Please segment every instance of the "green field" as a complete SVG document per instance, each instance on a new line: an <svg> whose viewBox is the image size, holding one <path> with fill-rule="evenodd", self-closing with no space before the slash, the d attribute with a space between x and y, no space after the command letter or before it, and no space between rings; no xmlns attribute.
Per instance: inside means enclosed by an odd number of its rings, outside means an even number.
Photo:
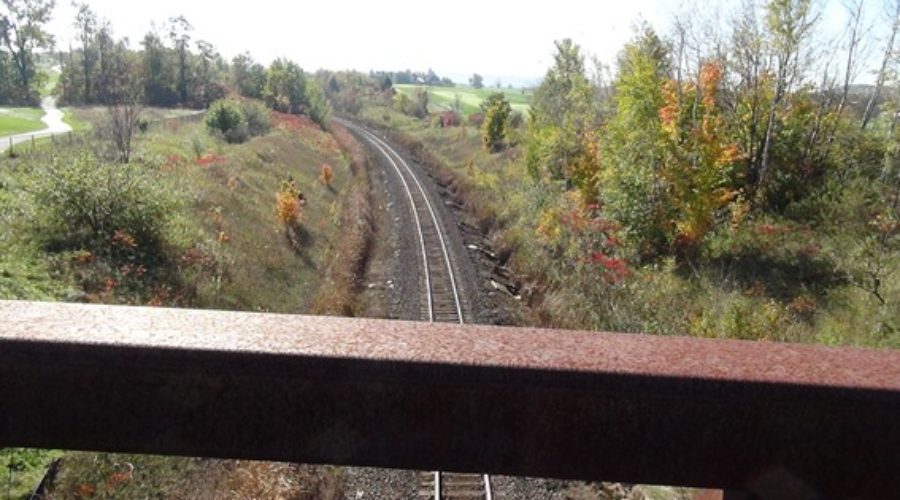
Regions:
<svg viewBox="0 0 900 500"><path fill-rule="evenodd" d="M491 94L501 90L510 102L513 109L524 113L528 111L532 94L532 90L520 90L488 88L476 89L464 86L450 87L440 87L411 84L393 85L397 91L412 96L417 89L428 89L430 106L431 111L442 111L451 109L456 97L459 96L461 112L466 115L477 112L482 101Z"/></svg>
<svg viewBox="0 0 900 500"><path fill-rule="evenodd" d="M29 108L0 108L0 136L36 131L46 127L40 118L45 114L41 108Z"/></svg>

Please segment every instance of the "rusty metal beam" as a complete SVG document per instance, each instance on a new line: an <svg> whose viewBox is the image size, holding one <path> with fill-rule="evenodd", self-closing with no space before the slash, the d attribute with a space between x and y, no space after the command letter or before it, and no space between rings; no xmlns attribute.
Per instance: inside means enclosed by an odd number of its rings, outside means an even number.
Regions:
<svg viewBox="0 0 900 500"><path fill-rule="evenodd" d="M585 332L226 312L0 301L0 445L261 459L730 488L766 493L766 488L794 488L804 496L886 496L900 489L900 351L863 349Z"/></svg>

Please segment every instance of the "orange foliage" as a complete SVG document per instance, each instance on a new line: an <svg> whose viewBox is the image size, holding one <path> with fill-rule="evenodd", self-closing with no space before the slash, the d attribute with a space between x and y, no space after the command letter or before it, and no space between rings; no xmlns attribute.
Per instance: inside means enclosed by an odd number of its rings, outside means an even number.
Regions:
<svg viewBox="0 0 900 500"><path fill-rule="evenodd" d="M716 62L703 63L699 73L697 85L684 84L679 91L677 81L668 81L663 88L664 105L659 109L659 117L666 136L667 157L662 173L670 186L670 202L678 211L678 216L671 223L674 229L673 240L675 248L679 250L688 250L696 246L712 227L714 213L737 199L738 192L729 188L732 167L740 160L743 154L738 146L728 136L728 132L717 101L718 93L722 78L722 65Z"/></svg>
<svg viewBox="0 0 900 500"><path fill-rule="evenodd" d="M118 247L128 250L132 250L136 248L137 244L135 238L127 232L123 230L116 230L111 240L112 244Z"/></svg>
<svg viewBox="0 0 900 500"><path fill-rule="evenodd" d="M276 127L286 130L299 130L311 127L317 128L317 125L310 119L304 116L295 115L273 111L272 116L273 122Z"/></svg>
<svg viewBox="0 0 900 500"><path fill-rule="evenodd" d="M330 187L334 176L333 168L327 163L322 165L321 170L321 178L324 184Z"/></svg>
<svg viewBox="0 0 900 500"><path fill-rule="evenodd" d="M226 162L226 158L222 155L211 153L202 156L196 160L196 165L203 167Z"/></svg>
<svg viewBox="0 0 900 500"><path fill-rule="evenodd" d="M703 103L705 107L710 108L715 107L717 93L722 76L722 68L720 64L713 62L705 62L701 68L699 78L700 89L703 97Z"/></svg>
<svg viewBox="0 0 900 500"><path fill-rule="evenodd" d="M276 193L276 214L281 222L288 226L293 226L299 221L301 214L301 205L300 196L298 192L291 183L288 187L284 187Z"/></svg>

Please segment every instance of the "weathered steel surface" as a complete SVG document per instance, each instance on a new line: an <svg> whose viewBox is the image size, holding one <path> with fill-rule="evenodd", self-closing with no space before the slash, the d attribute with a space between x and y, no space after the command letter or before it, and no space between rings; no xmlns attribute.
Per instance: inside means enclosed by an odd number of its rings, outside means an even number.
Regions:
<svg viewBox="0 0 900 500"><path fill-rule="evenodd" d="M896 494L900 484L900 351L888 351L602 333L226 312L0 301L0 446L24 446L281 460L733 488L761 492L790 487L803 495L872 497Z"/></svg>

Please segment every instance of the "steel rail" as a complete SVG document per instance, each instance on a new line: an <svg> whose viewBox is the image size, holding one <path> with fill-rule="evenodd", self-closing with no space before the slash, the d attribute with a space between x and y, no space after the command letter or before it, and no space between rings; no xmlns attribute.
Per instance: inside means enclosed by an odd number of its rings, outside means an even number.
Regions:
<svg viewBox="0 0 900 500"><path fill-rule="evenodd" d="M410 189L409 184L400 170L395 159L400 163L412 178L427 208L436 232L450 282L459 325L465 323L461 305L461 301L453 267L443 233L444 231L439 221L427 191L422 184L413 170L405 160L393 147L373 133L358 125L341 120L342 123L353 128L363 135L369 143L376 147L391 164L400 179L405 190L414 215L423 255L424 270L426 277L426 289L428 290L429 318L430 323L435 321L433 307L435 298L434 293L430 286L430 271L424 243L424 234L418 215L418 210ZM443 499L442 488L442 471L433 471L434 500ZM491 484L488 474L482 474L484 493L486 500L492 500Z"/></svg>
<svg viewBox="0 0 900 500"><path fill-rule="evenodd" d="M365 130L351 123L341 121L346 125L359 131L366 139L370 143L378 149L390 163L396 172L401 181L408 199L415 223L419 239L421 252L423 261L423 268L425 280L425 287L427 291L428 317L429 322L434 320L434 312L433 295L431 291L430 269L429 268L424 235L413 195L408 183L393 158L378 143L377 139Z"/></svg>
<svg viewBox="0 0 900 500"><path fill-rule="evenodd" d="M413 179L424 201L437 234L444 262L447 269L459 323L464 325L464 320L459 292L454 270L443 233L443 228L437 216L427 191L418 178L414 171L400 154L392 147L380 138L364 128L354 124L349 124L353 127L363 133L370 142L376 145L383 154L385 149L391 153L400 163ZM408 184L394 160L386 154L391 163L403 181L404 186L409 194ZM415 212L415 206L410 193L410 201ZM422 228L420 224L418 228L421 237ZM433 294L430 287L429 295ZM433 315L430 320L434 320Z"/></svg>

